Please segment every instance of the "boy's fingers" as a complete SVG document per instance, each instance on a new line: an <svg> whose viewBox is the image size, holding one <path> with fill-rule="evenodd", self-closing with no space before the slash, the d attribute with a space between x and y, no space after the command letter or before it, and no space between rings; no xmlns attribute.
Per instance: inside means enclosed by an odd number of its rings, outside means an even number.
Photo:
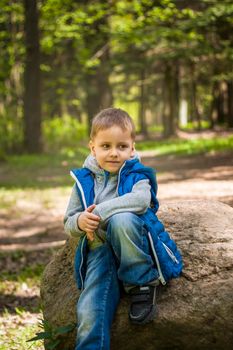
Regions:
<svg viewBox="0 0 233 350"><path fill-rule="evenodd" d="M97 224L93 223L87 223L87 229L94 230L98 227L98 224L96 223Z"/></svg>
<svg viewBox="0 0 233 350"><path fill-rule="evenodd" d="M86 210L88 212L92 212L94 209L96 205L94 204L90 205Z"/></svg>
<svg viewBox="0 0 233 350"><path fill-rule="evenodd" d="M88 216L88 220L97 221L99 222L100 221L100 217L94 214L90 213L88 213L87 218Z"/></svg>
<svg viewBox="0 0 233 350"><path fill-rule="evenodd" d="M94 239L94 233L91 231L86 231L87 237L89 240L93 241Z"/></svg>

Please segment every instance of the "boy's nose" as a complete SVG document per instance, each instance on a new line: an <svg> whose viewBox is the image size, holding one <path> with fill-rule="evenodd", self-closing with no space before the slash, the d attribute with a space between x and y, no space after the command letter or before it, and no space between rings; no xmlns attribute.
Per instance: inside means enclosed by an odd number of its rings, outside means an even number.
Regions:
<svg viewBox="0 0 233 350"><path fill-rule="evenodd" d="M117 149L112 148L110 153L112 157L113 155L115 158L118 154Z"/></svg>

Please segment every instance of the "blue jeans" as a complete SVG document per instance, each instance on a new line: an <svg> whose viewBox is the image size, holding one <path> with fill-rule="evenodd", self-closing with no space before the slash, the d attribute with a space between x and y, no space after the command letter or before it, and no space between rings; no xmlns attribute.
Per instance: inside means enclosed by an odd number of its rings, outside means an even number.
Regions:
<svg viewBox="0 0 233 350"><path fill-rule="evenodd" d="M103 245L93 250L89 251L87 259L87 269L84 284L84 289L81 294L77 305L78 323L78 329L77 344L75 350L110 350L110 332L111 326L120 298L119 279L125 286L138 285L144 285L158 278L158 274L150 254L149 242L147 236L147 232L141 219L137 215L130 213L121 213L112 216L109 220L107 228L106 241Z"/></svg>

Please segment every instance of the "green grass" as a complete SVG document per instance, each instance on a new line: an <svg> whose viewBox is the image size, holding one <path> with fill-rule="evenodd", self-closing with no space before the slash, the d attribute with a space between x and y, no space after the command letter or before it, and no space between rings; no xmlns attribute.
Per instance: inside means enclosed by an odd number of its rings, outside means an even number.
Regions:
<svg viewBox="0 0 233 350"><path fill-rule="evenodd" d="M6 161L0 163L0 186L8 188L42 188L66 186L70 183L69 178L70 180L69 172L71 168L81 167L85 158L89 152L87 148L82 147L77 150L76 153L68 149L65 154L52 154L8 156Z"/></svg>
<svg viewBox="0 0 233 350"><path fill-rule="evenodd" d="M192 122L188 122L185 126L181 126L181 129L184 130L197 130L198 126L198 122L196 121ZM201 120L200 122L202 131L204 129L209 129L210 127L210 122L205 120Z"/></svg>
<svg viewBox="0 0 233 350"><path fill-rule="evenodd" d="M34 184L34 188L30 186L27 182L23 183L15 181L12 187L12 179L4 180L4 187L0 188L0 209L4 215L13 215L15 219L22 218L25 213L31 213L37 211L54 208L60 203L55 201L57 199L67 201L70 194L72 184L74 182L71 177L68 172L68 174L63 175L63 179L62 186L53 186L48 183L44 184L36 183ZM22 188L20 187L22 184ZM12 213L10 214L10 210Z"/></svg>
<svg viewBox="0 0 233 350"><path fill-rule="evenodd" d="M3 301L4 299L4 295L7 305L4 310L0 312L0 350L44 350L43 342L28 342L28 340L34 337L36 333L41 331L38 324L39 321L42 317L41 306L38 298L41 278L41 276L45 266L42 262L38 263L38 262L28 264L27 259L25 259L25 252L21 251L15 251L11 253L7 252L0 252L0 258L2 262L0 281L0 293ZM14 307L15 303L18 300L20 306ZM35 298L30 301L30 297Z"/></svg>
<svg viewBox="0 0 233 350"><path fill-rule="evenodd" d="M163 126L161 125L152 125L148 127L148 131L150 132L154 132L161 133L162 135L163 130Z"/></svg>
<svg viewBox="0 0 233 350"><path fill-rule="evenodd" d="M20 284L25 283L29 286L31 287L40 285L40 281L42 273L44 269L44 265L40 264L33 264L35 265L26 266L23 268L18 272L3 271L1 274L0 279L1 284L0 291L1 291L4 284L4 281L8 281L17 282Z"/></svg>
<svg viewBox="0 0 233 350"><path fill-rule="evenodd" d="M44 350L44 346L40 343L28 343L27 341L33 337L36 332L40 331L38 325L34 323L37 318L42 316L42 314L35 314L33 318L32 317L33 315L26 311L18 309L16 309L16 314L12 315L7 311L5 311L0 319L1 338L0 343L0 349L3 350ZM8 320L7 325L5 320Z"/></svg>
<svg viewBox="0 0 233 350"><path fill-rule="evenodd" d="M24 308L20 306L9 311L6 309L0 313L0 349L3 350L43 350L44 348L42 344L36 343L28 343L27 341L33 337L39 330L38 323L38 319L42 317L41 309L40 305L28 305ZM40 280L41 276L42 266L38 265L33 267L25 267L19 274L1 273L0 289L3 299L5 294L7 298L8 294L9 295L16 300L22 292L22 288L28 288L39 289Z"/></svg>
<svg viewBox="0 0 233 350"><path fill-rule="evenodd" d="M156 155L189 155L206 153L211 152L217 152L224 151L233 150L233 135L226 137L222 137L207 139L201 138L190 140L173 139L164 141L165 140L157 141L146 141L137 143L137 150L143 151L150 150L154 150Z"/></svg>
<svg viewBox="0 0 233 350"><path fill-rule="evenodd" d="M89 151L86 145L78 145L75 150L68 147L54 154L28 155L8 156L6 161L0 164L0 185L3 189L0 193L0 198L3 206L7 206L7 203L12 202L10 205L14 202L15 198L10 195L6 201L4 194L4 189L23 189L27 188L36 189L60 188L69 186L74 182L69 175L70 169L74 168L81 167L86 156L88 155ZM136 149L140 151L144 151L151 150L155 151L155 155L190 155L211 152L217 152L229 150L233 150L233 135L225 137L219 137L207 139L203 138L193 139L188 140L180 139L161 140L137 142Z"/></svg>

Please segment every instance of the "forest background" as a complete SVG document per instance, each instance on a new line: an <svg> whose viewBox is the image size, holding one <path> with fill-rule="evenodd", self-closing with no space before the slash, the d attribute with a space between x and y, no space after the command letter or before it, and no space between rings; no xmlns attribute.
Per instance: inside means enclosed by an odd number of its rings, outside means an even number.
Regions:
<svg viewBox="0 0 233 350"><path fill-rule="evenodd" d="M72 183L67 174L70 168L80 166L88 152L87 143L91 120L100 109L112 106L120 107L127 110L134 120L137 128L137 148L145 162L159 170L158 177L162 184L160 194L161 200L201 198L215 198L233 206L233 190L232 186L233 162L233 0L109 0L105 1L43 0L0 0L0 202L0 235L1 278L0 297L1 349L40 349L39 345L25 342L38 330L37 319L42 316L39 295L39 283L41 274L52 253L64 242L62 219ZM173 193L175 186L180 192Z"/></svg>

